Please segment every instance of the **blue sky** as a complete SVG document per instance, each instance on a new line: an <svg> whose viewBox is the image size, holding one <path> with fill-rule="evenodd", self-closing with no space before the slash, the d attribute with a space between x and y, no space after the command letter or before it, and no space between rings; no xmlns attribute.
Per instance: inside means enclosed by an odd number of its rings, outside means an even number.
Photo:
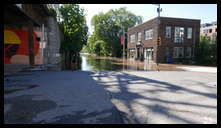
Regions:
<svg viewBox="0 0 221 128"><path fill-rule="evenodd" d="M213 21L217 21L217 4L161 4L162 11L160 16L169 17L185 18L196 19L200 19L202 24L203 23L208 23ZM117 9L121 7L125 7L130 11L137 15L139 15L143 17L143 22L147 21L157 16L157 6L150 4L80 4L80 7L84 8L86 16L87 22L88 27L89 25L89 31L91 35L93 31L93 27L91 25L91 20L94 15L99 13L100 12L104 12L104 13L110 10L111 9Z"/></svg>

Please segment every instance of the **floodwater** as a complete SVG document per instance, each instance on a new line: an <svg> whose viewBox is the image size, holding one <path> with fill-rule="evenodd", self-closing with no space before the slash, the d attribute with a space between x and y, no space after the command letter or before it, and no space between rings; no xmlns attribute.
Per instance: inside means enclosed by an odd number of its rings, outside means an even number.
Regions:
<svg viewBox="0 0 221 128"><path fill-rule="evenodd" d="M176 65L168 64L160 64L157 66L154 62L146 60L142 62L131 59L127 59L110 57L104 57L92 55L85 54L81 54L81 61L82 59L81 66L81 70L86 71L106 70L116 71L129 70L135 70L146 71L165 70L169 71L173 70L180 71L181 69L176 68Z"/></svg>

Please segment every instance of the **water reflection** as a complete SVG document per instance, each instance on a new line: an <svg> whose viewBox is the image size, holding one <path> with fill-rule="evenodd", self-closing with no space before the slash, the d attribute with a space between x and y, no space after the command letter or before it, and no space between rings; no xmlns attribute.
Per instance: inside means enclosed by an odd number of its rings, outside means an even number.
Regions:
<svg viewBox="0 0 221 128"><path fill-rule="evenodd" d="M82 55L81 58L82 59L81 70L88 71L92 70L93 66L91 66L88 62L88 57L84 55Z"/></svg>
<svg viewBox="0 0 221 128"><path fill-rule="evenodd" d="M122 70L122 66L124 65L119 65L112 63L115 61L111 59L107 57L108 58L103 57L99 57L88 55L81 55L82 59L81 71L82 70L86 71L90 70L88 71L95 70Z"/></svg>
<svg viewBox="0 0 221 128"><path fill-rule="evenodd" d="M150 71L157 70L158 67L161 70L180 70L176 68L177 67L173 65L163 64L159 64L161 65L157 67L157 66L154 62L146 60L142 62L140 61L136 61L132 59L128 59L109 57L103 57L91 55L81 54L82 63L81 66L81 70L86 71L103 70L110 70L114 71L127 70L133 70Z"/></svg>

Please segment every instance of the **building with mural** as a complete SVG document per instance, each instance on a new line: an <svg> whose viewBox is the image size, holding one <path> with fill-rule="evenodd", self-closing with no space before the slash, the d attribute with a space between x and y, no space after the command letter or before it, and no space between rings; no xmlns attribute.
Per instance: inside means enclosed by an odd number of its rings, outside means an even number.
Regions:
<svg viewBox="0 0 221 128"><path fill-rule="evenodd" d="M60 43L60 32L58 24L55 17L53 17L50 13L47 5L41 4L9 4L4 6L4 64L29 64L33 65L40 64L54 64L59 63L60 59L59 51Z"/></svg>

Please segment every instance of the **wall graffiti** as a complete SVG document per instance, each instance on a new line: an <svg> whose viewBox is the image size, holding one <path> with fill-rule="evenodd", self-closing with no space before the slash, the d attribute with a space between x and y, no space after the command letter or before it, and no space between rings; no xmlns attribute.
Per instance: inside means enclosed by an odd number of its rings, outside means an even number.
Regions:
<svg viewBox="0 0 221 128"><path fill-rule="evenodd" d="M28 35L28 31L26 30L16 30L6 29L8 30L4 30L4 63L6 63L7 64L12 62L13 57L17 55L21 56L25 56L27 59L29 54ZM39 50L39 40L37 39L37 35L34 31L33 35L34 39L34 51L35 57L38 54Z"/></svg>

